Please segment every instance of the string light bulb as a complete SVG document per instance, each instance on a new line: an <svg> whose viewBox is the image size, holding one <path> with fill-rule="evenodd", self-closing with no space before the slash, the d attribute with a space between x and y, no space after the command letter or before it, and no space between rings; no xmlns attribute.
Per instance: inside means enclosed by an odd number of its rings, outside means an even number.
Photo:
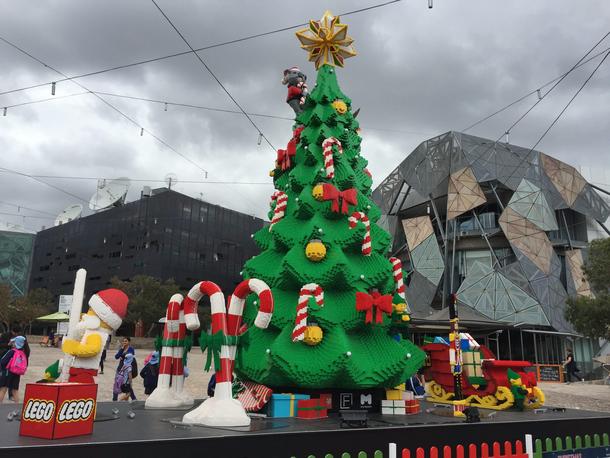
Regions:
<svg viewBox="0 0 610 458"><path fill-rule="evenodd" d="M164 111L167 112L168 110L168 104L169 103L165 102L164 107Z"/></svg>
<svg viewBox="0 0 610 458"><path fill-rule="evenodd" d="M541 90L542 89L537 89L537 96L540 101L542 99Z"/></svg>
<svg viewBox="0 0 610 458"><path fill-rule="evenodd" d="M431 9L433 8L433 0L428 0L428 8Z"/></svg>
<svg viewBox="0 0 610 458"><path fill-rule="evenodd" d="M140 136L143 136L144 132L144 128L142 127L140 132Z"/></svg>
<svg viewBox="0 0 610 458"><path fill-rule="evenodd" d="M55 96L56 88L56 82L52 82L51 85L51 95Z"/></svg>
<svg viewBox="0 0 610 458"><path fill-rule="evenodd" d="M3 116L7 116L7 107L4 107L3 110Z"/></svg>
<svg viewBox="0 0 610 458"><path fill-rule="evenodd" d="M263 134L259 132L258 140L257 145L260 146L262 142Z"/></svg>

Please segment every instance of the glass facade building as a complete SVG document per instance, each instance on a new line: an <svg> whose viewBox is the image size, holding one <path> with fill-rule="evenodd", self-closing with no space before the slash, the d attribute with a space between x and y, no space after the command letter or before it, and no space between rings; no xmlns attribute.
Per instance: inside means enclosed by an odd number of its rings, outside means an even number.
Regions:
<svg viewBox="0 0 610 458"><path fill-rule="evenodd" d="M7 283L11 288L12 297L17 297L25 295L28 289L29 275L35 236L35 234L24 232L8 230L0 230L0 283Z"/></svg>
<svg viewBox="0 0 610 458"><path fill-rule="evenodd" d="M449 132L423 142L392 171L372 193L383 214L381 222L393 236L393 255L401 258L410 271L406 293L415 316L426 317L443 308L450 292L457 292L459 306L472 309L493 323L511 327L503 334L509 338L499 347L506 356L533 351L536 361L550 354L555 361L562 357L554 339L579 338L563 314L569 296L590 295L591 291L582 270L592 225L606 231L604 223L610 215L607 196L583 177L575 168L539 151L456 132ZM549 345L535 350L522 346L529 340L535 346L543 341ZM582 344L582 354L591 355L590 341Z"/></svg>

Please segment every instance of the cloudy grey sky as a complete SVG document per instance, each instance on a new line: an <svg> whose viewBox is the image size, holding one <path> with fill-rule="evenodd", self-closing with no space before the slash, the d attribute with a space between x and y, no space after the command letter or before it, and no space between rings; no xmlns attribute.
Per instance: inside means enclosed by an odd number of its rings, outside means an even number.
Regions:
<svg viewBox="0 0 610 458"><path fill-rule="evenodd" d="M422 140L449 130L460 130L568 70L596 42L610 29L610 3L603 0L538 0L534 1L434 0L434 9L427 9L427 0L405 0L385 7L344 17L359 54L337 73L343 90L360 109L364 153L377 184ZM86 95L9 109L5 118L0 111L0 166L35 175L106 177L128 176L135 179L162 180L167 173L175 173L181 181L203 180L203 172L137 128L93 96ZM149 0L18 1L0 0L0 35L69 76L188 50L181 40ZM178 183L177 191L247 213L264 217L273 188L268 174L276 155L264 141L257 146L258 134L243 115L169 106L167 113L162 105L104 96L109 102L209 172L206 184ZM337 14L379 3L375 1L180 1L158 0L160 5L195 48L318 19L327 8ZM200 54L247 112L292 116L281 81L283 68L298 64L314 83L316 74L291 30L204 51ZM192 54L77 80L91 90L234 110L235 106ZM610 57L538 148L573 165L610 168ZM597 64L601 56L571 74L511 132L510 142L530 148ZM0 172L0 213L19 213L8 203L56 213L79 200L27 178ZM0 41L0 92L59 79L58 75ZM495 139L537 99L535 95L468 132ZM291 135L289 120L254 117L255 122L276 147L284 147ZM46 180L86 200L95 192L96 181L50 179ZM0 96L0 107L50 97L50 86ZM0 215L0 221L19 223L33 229L53 224L51 220ZM58 83L56 97L83 91L75 83ZM144 184L161 184L140 182L133 185L128 200L136 199ZM219 181L267 182L259 185L213 184ZM48 216L21 208L20 215ZM610 47L610 36L595 51Z"/></svg>

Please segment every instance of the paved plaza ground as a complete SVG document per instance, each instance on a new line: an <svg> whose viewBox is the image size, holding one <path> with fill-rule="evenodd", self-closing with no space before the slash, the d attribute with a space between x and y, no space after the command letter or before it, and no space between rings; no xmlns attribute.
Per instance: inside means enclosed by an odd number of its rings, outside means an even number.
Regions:
<svg viewBox="0 0 610 458"><path fill-rule="evenodd" d="M572 408L597 411L610 412L610 386L587 383L573 383L569 385L554 383L541 383L540 385L546 396L548 406ZM30 383L42 378L45 368L64 355L59 349L43 347L33 344L31 348L30 364L27 372L21 381L21 397L26 383ZM200 349L194 347L190 353L188 363L190 374L186 381L185 386L192 396L200 399L206 395L207 386L211 373L204 373L203 368L205 358ZM104 374L98 375L98 401L112 400L112 388L117 361L113 358L117 348L113 345L112 349L108 351ZM134 390L138 399L145 400L144 390L142 379L139 377L134 380ZM141 370L144 358L153 350L136 349L136 359Z"/></svg>

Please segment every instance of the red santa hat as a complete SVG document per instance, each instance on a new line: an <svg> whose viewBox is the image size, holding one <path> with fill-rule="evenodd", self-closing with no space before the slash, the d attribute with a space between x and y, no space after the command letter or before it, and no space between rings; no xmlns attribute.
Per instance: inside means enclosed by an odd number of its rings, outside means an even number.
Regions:
<svg viewBox="0 0 610 458"><path fill-rule="evenodd" d="M112 329L116 330L121 326L122 320L126 314L128 302L128 296L123 292L117 289L106 289L94 294L89 301L89 305L100 319L102 321L109 325Z"/></svg>
<svg viewBox="0 0 610 458"><path fill-rule="evenodd" d="M294 66L284 70L284 75L285 75L290 72L301 72L300 68L298 66Z"/></svg>

